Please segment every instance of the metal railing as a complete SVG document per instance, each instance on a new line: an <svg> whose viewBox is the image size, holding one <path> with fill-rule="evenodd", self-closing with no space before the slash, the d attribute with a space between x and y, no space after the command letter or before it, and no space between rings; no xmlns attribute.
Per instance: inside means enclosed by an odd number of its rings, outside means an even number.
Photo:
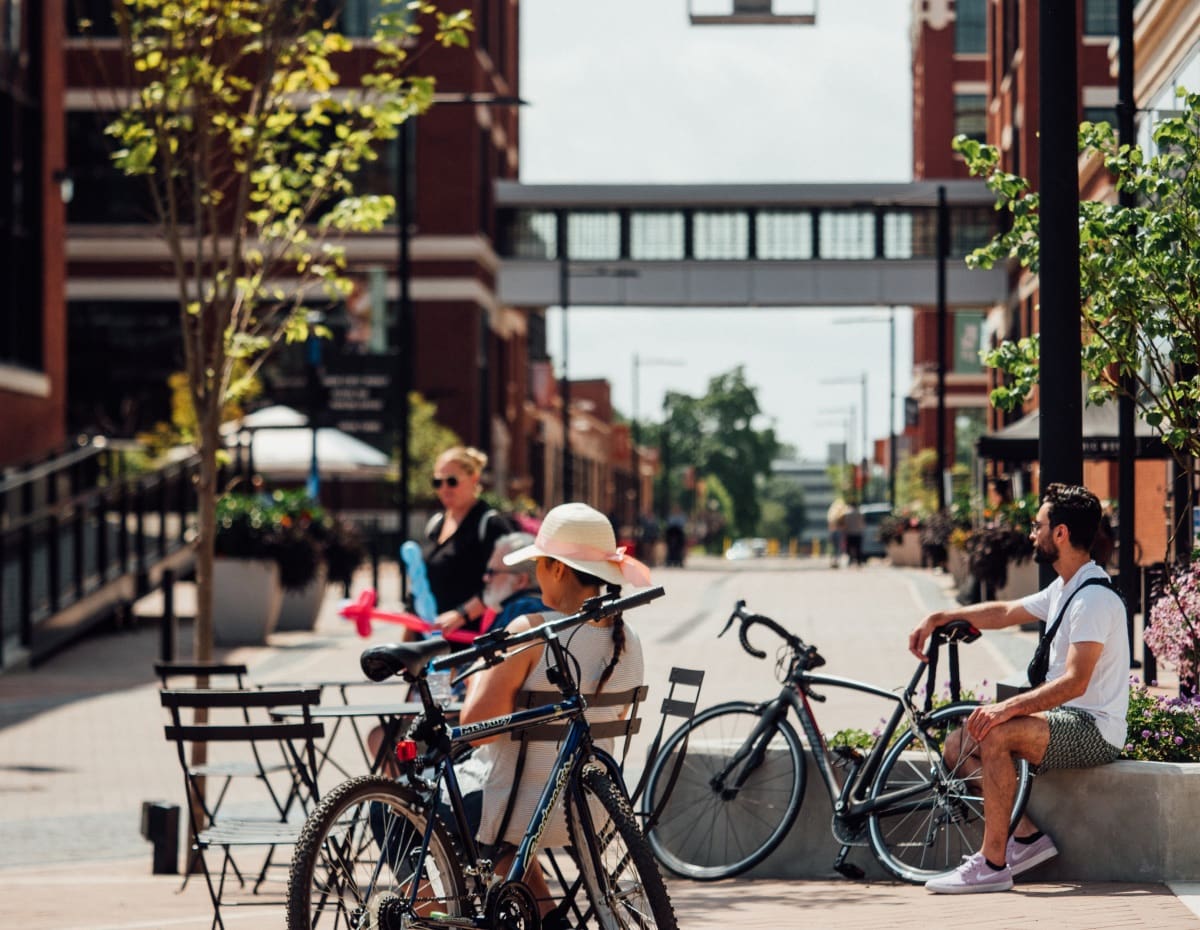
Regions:
<svg viewBox="0 0 1200 930"><path fill-rule="evenodd" d="M194 532L196 457L182 460L150 473L124 475L121 457L101 445L83 448L0 482L0 668L6 663L5 650L15 645L36 658L53 639L63 636L63 630L42 630L49 620L74 608L87 620L89 599L99 615L150 591L152 569L189 545ZM124 589L116 584L126 578Z"/></svg>

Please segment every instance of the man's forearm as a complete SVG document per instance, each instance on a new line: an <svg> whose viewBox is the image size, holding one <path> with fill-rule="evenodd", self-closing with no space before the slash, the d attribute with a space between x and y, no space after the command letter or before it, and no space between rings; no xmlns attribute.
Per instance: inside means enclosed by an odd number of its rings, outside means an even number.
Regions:
<svg viewBox="0 0 1200 930"><path fill-rule="evenodd" d="M1015 601L991 601L937 612L933 615L937 626L942 626L956 619L966 619L979 629L999 629L1020 624L1033 617Z"/></svg>

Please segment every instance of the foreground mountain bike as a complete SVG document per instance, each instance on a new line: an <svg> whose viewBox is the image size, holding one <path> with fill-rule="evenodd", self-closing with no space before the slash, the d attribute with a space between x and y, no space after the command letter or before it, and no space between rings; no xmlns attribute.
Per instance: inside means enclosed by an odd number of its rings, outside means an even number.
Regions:
<svg viewBox="0 0 1200 930"><path fill-rule="evenodd" d="M740 600L720 636L737 620L742 648L760 659L767 655L750 644L746 634L753 625L765 626L783 639L778 666L783 684L777 697L765 703L729 702L700 713L665 742L648 775L643 805L651 809L665 793L670 795L648 840L659 859L673 873L699 880L716 880L740 874L762 861L782 842L796 819L804 796L806 773L804 746L788 720L789 711L795 711L834 810L832 830L841 847L833 867L849 877L862 878L862 870L845 860L851 847L869 845L884 868L903 881L920 882L951 870L982 846L983 798L976 774L943 754L949 736L963 728L978 702L961 700L957 647L981 635L966 621L956 621L936 630L928 645L928 662L922 662L900 694L847 678L813 672L826 663L817 651L768 617L748 613ZM809 702L825 701L813 688L818 685L865 692L896 704L887 725L869 752L827 745ZM941 645L949 644L951 704L936 708L931 705ZM1016 826L1028 798L1031 778L1027 762L1021 761L1010 827ZM687 751L673 791L668 782L676 752ZM927 681L924 698L918 703L917 692L923 678ZM834 768L845 769L842 780Z"/></svg>
<svg viewBox="0 0 1200 930"><path fill-rule="evenodd" d="M451 927L484 930L527 930L540 926L538 902L522 878L537 852L541 834L558 800L564 798L574 860L597 925L605 930L677 930L665 884L632 810L616 760L593 744L570 654L559 634L575 626L632 609L662 595L660 587L618 599L606 595L588 600L578 613L511 636L504 630L486 634L462 651L446 656L452 646L440 639L368 648L361 657L365 674L376 682L398 674L414 685L426 710L411 739L397 745L401 777L365 776L349 780L327 793L308 819L294 854L289 880L287 925L290 930L423 930ZM478 847L468 821L453 762L471 740L536 727L557 721L569 723L548 781L507 874L499 876ZM425 674L478 662L477 669L503 661L505 652L541 641L555 660L551 673L563 696L562 701L463 726L450 726L430 691ZM447 824L437 812L437 800L444 785L453 815Z"/></svg>

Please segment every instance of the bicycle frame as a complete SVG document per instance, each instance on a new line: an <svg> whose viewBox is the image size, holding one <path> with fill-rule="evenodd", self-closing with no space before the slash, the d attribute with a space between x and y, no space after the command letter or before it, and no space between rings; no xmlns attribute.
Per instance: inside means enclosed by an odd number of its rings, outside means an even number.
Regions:
<svg viewBox="0 0 1200 930"><path fill-rule="evenodd" d="M908 685L900 695L867 683L839 676L796 670L791 674L776 698L759 706L764 708L758 723L743 745L752 749L738 753L724 772L717 776L722 780L744 762L738 784L761 763L766 747L764 738L787 713L788 706L796 713L829 796L836 817L856 824L880 809L892 809L906 798L921 793L922 787L889 792L872 799L864 796L887 752L892 737L903 720L913 727L920 727L922 716L913 708L911 698L928 668L923 664L914 673ZM867 756L852 771L843 784L839 784L829 760L828 746L810 703L808 687L826 686L869 694L892 702L895 706L886 727Z"/></svg>
<svg viewBox="0 0 1200 930"><path fill-rule="evenodd" d="M441 782L445 782L460 841L468 858L467 874L474 880L476 892L483 898L490 875L478 867L480 852L467 817L461 791L453 765L451 748L483 738L522 730L565 719L571 719L547 781L505 876L505 881L521 881L537 853L540 840L555 807L568 786L574 786L579 768L585 759L596 758L614 776L619 778L619 767L609 754L593 746L589 726L583 714L588 705L568 672L563 686L566 693L562 701L527 709L465 725L445 727L441 744L435 748L438 758L435 777L421 786L436 798ZM559 670L567 668L566 651L557 635L552 632L544 641L554 654ZM417 862L418 872L428 851L434 825L432 816L427 821ZM424 701L429 706L428 684L423 677L417 683ZM414 882L408 905L415 908L418 887ZM446 926L440 920L435 925Z"/></svg>

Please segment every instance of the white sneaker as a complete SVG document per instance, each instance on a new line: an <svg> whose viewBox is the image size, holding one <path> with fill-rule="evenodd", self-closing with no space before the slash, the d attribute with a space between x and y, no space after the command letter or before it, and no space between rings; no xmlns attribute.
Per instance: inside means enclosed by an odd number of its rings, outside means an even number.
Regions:
<svg viewBox="0 0 1200 930"><path fill-rule="evenodd" d="M1058 855L1058 851L1052 839L1046 834L1033 843L1027 844L1018 842L1011 836L1008 841L1006 853L1008 865L1014 877L1022 874Z"/></svg>
<svg viewBox="0 0 1200 930"><path fill-rule="evenodd" d="M969 857L954 871L928 880L925 884L926 889L934 893L947 894L963 894L1007 891L1013 887L1013 873L1007 865L1002 870L995 870L986 861L982 853L976 853Z"/></svg>

